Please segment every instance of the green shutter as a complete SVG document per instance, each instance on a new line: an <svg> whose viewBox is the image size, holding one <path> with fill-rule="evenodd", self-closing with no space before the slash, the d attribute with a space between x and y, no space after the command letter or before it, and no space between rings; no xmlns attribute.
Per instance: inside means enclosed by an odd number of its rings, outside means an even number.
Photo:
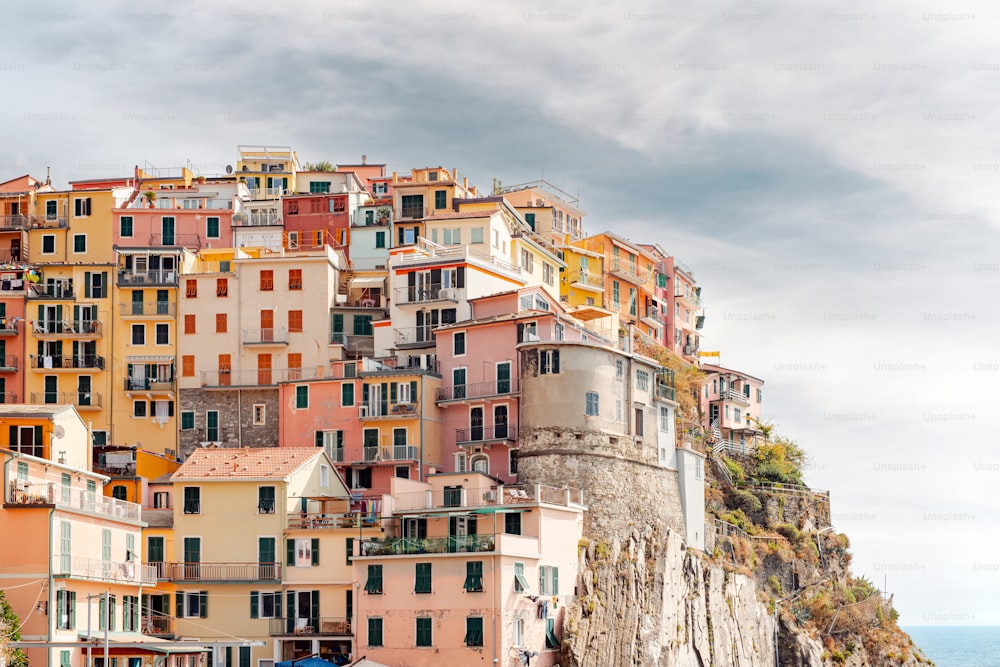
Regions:
<svg viewBox="0 0 1000 667"><path fill-rule="evenodd" d="M69 608L69 629L75 629L76 625L76 592L70 592L67 600Z"/></svg>
<svg viewBox="0 0 1000 667"><path fill-rule="evenodd" d="M346 564L352 564L353 546L354 538L346 538Z"/></svg>
<svg viewBox="0 0 1000 667"><path fill-rule="evenodd" d="M432 563L415 563L415 584L414 593L432 593Z"/></svg>
<svg viewBox="0 0 1000 667"><path fill-rule="evenodd" d="M286 541L286 564L289 566L293 566L295 563L295 542L293 538L287 538Z"/></svg>
<svg viewBox="0 0 1000 667"><path fill-rule="evenodd" d="M34 447L39 448L43 446L43 431L42 426L38 425L33 428L33 439Z"/></svg>
<svg viewBox="0 0 1000 667"><path fill-rule="evenodd" d="M178 618L184 618L184 599L185 593L181 592L176 593L175 616Z"/></svg>
<svg viewBox="0 0 1000 667"><path fill-rule="evenodd" d="M551 594L555 596L559 594L559 590L558 567L551 567Z"/></svg>
<svg viewBox="0 0 1000 667"><path fill-rule="evenodd" d="M410 381L410 399L411 403L417 403L417 381Z"/></svg>
<svg viewBox="0 0 1000 667"><path fill-rule="evenodd" d="M91 298L91 272L84 272L84 284L85 282L84 292L85 298Z"/></svg>
<svg viewBox="0 0 1000 667"><path fill-rule="evenodd" d="M466 579L464 583L464 590L471 592L478 592L483 590L483 583L482 579L483 569L483 565L482 561L467 561L467 572Z"/></svg>
<svg viewBox="0 0 1000 667"><path fill-rule="evenodd" d="M546 572L548 568L545 566L539 566L539 591L540 595L548 595L548 591L547 582Z"/></svg>
<svg viewBox="0 0 1000 667"><path fill-rule="evenodd" d="M316 430L315 435L314 442L316 447L324 447L323 436L323 431Z"/></svg>
<svg viewBox="0 0 1000 667"><path fill-rule="evenodd" d="M254 619L258 618L259 614L259 593L256 591L251 591L250 596L250 618Z"/></svg>
<svg viewBox="0 0 1000 667"><path fill-rule="evenodd" d="M315 566L319 565L319 539L314 537L311 541L311 547L312 559L311 564Z"/></svg>
<svg viewBox="0 0 1000 667"><path fill-rule="evenodd" d="M200 601L200 618L207 618L207 591L202 591L199 593Z"/></svg>

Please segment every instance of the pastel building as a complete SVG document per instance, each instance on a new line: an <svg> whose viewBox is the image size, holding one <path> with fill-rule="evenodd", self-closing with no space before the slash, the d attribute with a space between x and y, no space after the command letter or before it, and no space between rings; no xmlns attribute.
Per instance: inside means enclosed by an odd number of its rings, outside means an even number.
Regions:
<svg viewBox="0 0 1000 667"><path fill-rule="evenodd" d="M762 435L760 424L762 417L763 380L742 372L715 365L702 364L700 368L703 373L702 389L699 395L701 414L705 415L704 427L709 435L710 445L718 451L724 450L745 454L749 453L756 447Z"/></svg>
<svg viewBox="0 0 1000 667"><path fill-rule="evenodd" d="M697 286L692 269L676 258L671 258L673 273L673 294L672 307L674 335L674 349L677 354L691 363L697 363L700 346L700 331L704 322L704 317L701 312L701 288Z"/></svg>
<svg viewBox="0 0 1000 667"><path fill-rule="evenodd" d="M537 486L507 486L484 474L468 472L430 475L425 483L394 479L383 516L384 537L360 540L354 559L354 579L361 585L355 605L357 610L356 652L380 663L418 666L447 664L552 665L559 663L563 619L566 605L574 600L578 563L577 553L585 511L580 494L574 489Z"/></svg>
<svg viewBox="0 0 1000 667"><path fill-rule="evenodd" d="M291 524L292 517L333 514L346 502L348 490L322 449L314 448L198 448L171 477L173 485L173 550L160 568L175 590L173 598L174 632L179 636L207 638L241 637L263 643L260 647L240 647L227 657L218 651L212 661L224 660L230 665L257 665L259 660L272 661L282 654L284 641L299 636L295 629L310 626L317 632L323 631L319 619L346 618L346 582L335 573L346 564L346 538L319 543L318 533L303 534L302 523ZM342 624L329 630L330 654L350 640L348 628Z"/></svg>
<svg viewBox="0 0 1000 667"><path fill-rule="evenodd" d="M278 446L278 417L285 407L278 404L278 382L326 376L331 358L339 358L340 350L328 342L330 308L334 307L343 256L328 246L315 250L273 252L248 248L231 253L205 253L184 272L181 302L181 416L180 433L182 452L187 453L200 443L226 443L231 445Z"/></svg>
<svg viewBox="0 0 1000 667"><path fill-rule="evenodd" d="M36 211L37 196L53 191L49 179L43 182L26 174L0 183L0 263L7 264L28 261L28 230L34 225L42 222L38 217ZM54 207L50 224L61 219L65 227L66 212Z"/></svg>
<svg viewBox="0 0 1000 667"><path fill-rule="evenodd" d="M391 184L396 236L394 247L399 247L416 244L419 238L427 236L424 231L423 219L453 210L453 200L479 197L475 186L469 186L467 178L460 176L456 170L448 170L441 167L434 168L413 169L409 179L401 179L394 172Z"/></svg>
<svg viewBox="0 0 1000 667"><path fill-rule="evenodd" d="M326 244L347 248L349 241L349 228L357 208L369 200L369 196L362 181L352 172L299 172L297 176L297 183L300 190L294 194L283 197L282 202L286 247L291 249L321 247Z"/></svg>
<svg viewBox="0 0 1000 667"><path fill-rule="evenodd" d="M0 513L0 534L17 537L17 548L0 549L0 571L4 571L4 588L15 613L23 620L22 637L52 642L67 642L65 646L26 649L32 665L83 665L86 651L80 638L103 636L106 630L111 644L141 640L140 598L143 588L156 585L155 571L142 565L141 518L138 504L105 497L102 490L109 478L89 471L91 445L87 427L71 405L2 405L0 416L6 427L0 434L0 464L3 468L4 503Z"/></svg>
<svg viewBox="0 0 1000 667"><path fill-rule="evenodd" d="M234 216L234 246L239 247L266 247L272 250L278 250L288 246L283 227L282 198L297 191L297 174L302 170L296 152L289 146L241 145L237 147L238 159L235 170L238 181L247 189L246 201L242 203L240 212Z"/></svg>
<svg viewBox="0 0 1000 667"><path fill-rule="evenodd" d="M501 188L499 192L521 215L532 231L539 234L550 243L560 246L567 245L583 237L583 222L586 212L579 208L579 199L543 179L536 181Z"/></svg>

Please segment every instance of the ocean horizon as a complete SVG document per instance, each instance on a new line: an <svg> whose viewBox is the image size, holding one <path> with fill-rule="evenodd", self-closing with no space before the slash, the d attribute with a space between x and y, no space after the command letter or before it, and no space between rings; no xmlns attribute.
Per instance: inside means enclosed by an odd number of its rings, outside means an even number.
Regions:
<svg viewBox="0 0 1000 667"><path fill-rule="evenodd" d="M915 644L939 667L1000 667L1000 626L905 626L901 628L909 634Z"/></svg>

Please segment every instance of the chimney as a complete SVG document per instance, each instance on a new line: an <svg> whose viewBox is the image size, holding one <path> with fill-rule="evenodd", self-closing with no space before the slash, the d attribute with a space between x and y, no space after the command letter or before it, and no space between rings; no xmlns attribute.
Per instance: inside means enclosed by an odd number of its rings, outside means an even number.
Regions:
<svg viewBox="0 0 1000 667"><path fill-rule="evenodd" d="M45 183L47 186L51 186L51 166L47 167L47 172L46 181Z"/></svg>
<svg viewBox="0 0 1000 667"><path fill-rule="evenodd" d="M392 174L392 181L393 183L397 183L398 181L398 175L396 171L393 171Z"/></svg>
<svg viewBox="0 0 1000 667"><path fill-rule="evenodd" d="M363 154L362 156L361 163L362 165L366 165L367 161L367 155Z"/></svg>
<svg viewBox="0 0 1000 667"><path fill-rule="evenodd" d="M467 177L463 177L463 186L467 191L468 189L468 179Z"/></svg>
<svg viewBox="0 0 1000 667"><path fill-rule="evenodd" d="M453 182L457 180L457 168L452 168L452 179L451 179Z"/></svg>

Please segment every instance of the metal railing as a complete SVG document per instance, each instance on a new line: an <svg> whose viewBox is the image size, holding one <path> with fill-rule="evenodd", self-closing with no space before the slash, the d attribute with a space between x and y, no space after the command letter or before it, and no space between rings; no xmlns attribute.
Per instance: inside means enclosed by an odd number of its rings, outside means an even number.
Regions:
<svg viewBox="0 0 1000 667"><path fill-rule="evenodd" d="M654 390L656 398L674 401L676 400L676 391L674 387L658 382L654 382Z"/></svg>
<svg viewBox="0 0 1000 667"><path fill-rule="evenodd" d="M13 355L0 355L0 370L12 370L16 371L18 367L18 357Z"/></svg>
<svg viewBox="0 0 1000 667"><path fill-rule="evenodd" d="M124 380L124 390L129 391L170 392L175 391L176 385L176 379L163 379L144 377L126 377Z"/></svg>
<svg viewBox="0 0 1000 667"><path fill-rule="evenodd" d="M132 521L140 521L141 507L137 504L104 496L95 492L63 487L59 482L31 478L27 482L16 480L9 483L7 502L20 505L29 504L54 504L61 507L95 513L114 518Z"/></svg>
<svg viewBox="0 0 1000 667"><path fill-rule="evenodd" d="M389 403L383 406L381 403L372 403L364 402L359 405L359 419L391 418L412 417L419 416L415 403ZM411 397L415 402L418 397Z"/></svg>
<svg viewBox="0 0 1000 667"><path fill-rule="evenodd" d="M643 285L649 282L648 278L637 274L635 265L631 263L613 259L611 263L610 272L614 275L634 284L639 285Z"/></svg>
<svg viewBox="0 0 1000 667"><path fill-rule="evenodd" d="M517 439L517 425L507 424L500 425L480 426L476 427L460 428L456 429L456 445L467 445L485 441L498 440L510 440L512 441Z"/></svg>
<svg viewBox="0 0 1000 667"><path fill-rule="evenodd" d="M13 392L0 392L0 404L18 403L18 395Z"/></svg>
<svg viewBox="0 0 1000 667"><path fill-rule="evenodd" d="M519 392L519 378L514 377L506 380L496 380L441 387L436 390L436 401L462 400L466 399L515 394Z"/></svg>
<svg viewBox="0 0 1000 667"><path fill-rule="evenodd" d="M287 344L289 339L287 328L282 327L277 328L247 329L242 329L242 340L243 344Z"/></svg>
<svg viewBox="0 0 1000 667"><path fill-rule="evenodd" d="M258 581L275 582L280 581L282 572L282 565L276 562L272 563L204 563L200 562L182 563L165 563L167 578L172 581L231 582L254 582Z"/></svg>
<svg viewBox="0 0 1000 667"><path fill-rule="evenodd" d="M590 288L603 290L604 286L604 275L581 271L577 271L570 274L569 281L572 285L574 283Z"/></svg>
<svg viewBox="0 0 1000 667"><path fill-rule="evenodd" d="M200 248L202 245L202 240L199 234L194 233L172 234L154 233L149 236L148 244L151 246L165 246L172 247L179 246Z"/></svg>
<svg viewBox="0 0 1000 667"><path fill-rule="evenodd" d="M52 558L52 576L79 578L111 582L132 583L139 585L155 585L157 581L156 572L154 568L136 561L120 562L88 558L67 554L54 554Z"/></svg>
<svg viewBox="0 0 1000 667"><path fill-rule="evenodd" d="M57 282L55 283L29 283L29 292L27 296L32 298L74 299L73 285L69 282Z"/></svg>
<svg viewBox="0 0 1000 667"><path fill-rule="evenodd" d="M366 539L361 542L361 556L372 556L437 553L480 552L493 552L496 547L495 535L472 535L426 538L376 538Z"/></svg>
<svg viewBox="0 0 1000 667"><path fill-rule="evenodd" d="M68 226L68 219L64 216L52 216L47 215L43 216L31 216L31 226L34 228L64 228Z"/></svg>
<svg viewBox="0 0 1000 667"><path fill-rule="evenodd" d="M141 618L141 633L144 635L157 636L174 634L173 625L174 627L174 617L165 615L146 615Z"/></svg>
<svg viewBox="0 0 1000 667"><path fill-rule="evenodd" d="M363 514L359 513L347 514L313 513L290 513L287 518L289 529L327 529L368 527L381 525L381 518L376 514Z"/></svg>
<svg viewBox="0 0 1000 667"><path fill-rule="evenodd" d="M282 215L276 211L259 211L261 212L241 213L234 214L232 220L232 226L237 227L274 226L280 226L283 224Z"/></svg>
<svg viewBox="0 0 1000 667"><path fill-rule="evenodd" d="M34 320L32 324L32 330L34 335L70 335L101 336L103 332L102 323L97 320Z"/></svg>
<svg viewBox="0 0 1000 667"><path fill-rule="evenodd" d="M460 298L465 289L452 286L444 286L440 283L432 283L427 285L402 287L394 289L396 305L417 304L438 301L448 301L457 302Z"/></svg>
<svg viewBox="0 0 1000 667"><path fill-rule="evenodd" d="M321 377L317 372L317 367L306 368L243 370L236 371L226 370L201 371L201 387L235 387L258 386L271 386L281 382L306 380Z"/></svg>
<svg viewBox="0 0 1000 667"><path fill-rule="evenodd" d="M582 505L584 495L581 490L567 487L562 488L540 485L499 485L486 488L457 488L439 491L423 491L398 493L394 497L396 510L438 509L443 508L477 508L491 506L543 502L567 507L570 503Z"/></svg>
<svg viewBox="0 0 1000 667"><path fill-rule="evenodd" d="M401 354L396 356L378 357L370 357L363 361L358 370L362 375L369 374L381 375L387 373L414 374L422 371L440 375L440 364L435 354Z"/></svg>
<svg viewBox="0 0 1000 667"><path fill-rule="evenodd" d="M269 619L269 636L297 635L344 636L352 635L351 617L325 617L293 618L278 617Z"/></svg>
<svg viewBox="0 0 1000 667"><path fill-rule="evenodd" d="M393 445L395 446L381 446L363 447L363 452L364 462L389 461L402 461L417 460L419 455L417 446Z"/></svg>
<svg viewBox="0 0 1000 667"><path fill-rule="evenodd" d="M4 215L0 217L0 228L5 229L18 229L27 228L29 225L29 217L22 215Z"/></svg>
<svg viewBox="0 0 1000 667"><path fill-rule="evenodd" d="M35 404L71 404L79 408L99 408L103 407L102 400L102 394L93 392L86 393L72 392L32 392L30 395L30 403Z"/></svg>
<svg viewBox="0 0 1000 667"><path fill-rule="evenodd" d="M141 302L119 303L119 311L121 316L174 316L176 309L176 304L171 302L161 301L156 302Z"/></svg>
<svg viewBox="0 0 1000 667"><path fill-rule="evenodd" d="M177 270L149 270L140 272L132 271L120 270L118 274L118 285L123 286L152 285L178 285Z"/></svg>
<svg viewBox="0 0 1000 667"><path fill-rule="evenodd" d="M435 337L431 326L414 327L398 328L394 329L394 341L397 346L419 346L424 347L433 345L435 342Z"/></svg>
<svg viewBox="0 0 1000 667"><path fill-rule="evenodd" d="M40 356L34 355L30 355L31 369L105 369L105 361L103 356L93 355L64 355L60 356L44 355Z"/></svg>

